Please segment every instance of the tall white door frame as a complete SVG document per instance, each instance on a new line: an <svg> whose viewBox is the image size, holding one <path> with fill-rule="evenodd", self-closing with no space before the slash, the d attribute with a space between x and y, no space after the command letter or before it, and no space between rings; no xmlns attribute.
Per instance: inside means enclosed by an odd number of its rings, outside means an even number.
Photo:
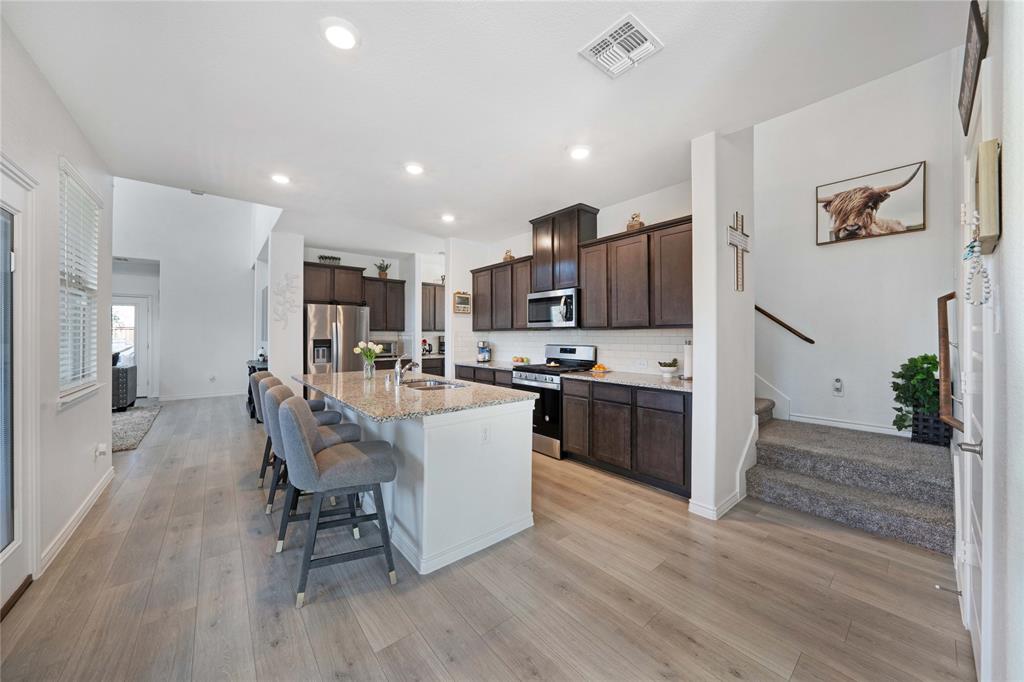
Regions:
<svg viewBox="0 0 1024 682"><path fill-rule="evenodd" d="M37 327L34 316L38 292L35 273L35 232L34 189L39 183L4 153L0 152L0 205L14 216L14 245L16 257L13 280L14 288L14 518L15 527L14 541L0 553L0 602L6 602L26 576L39 577L39 532L40 504L38 492L38 380Z"/></svg>
<svg viewBox="0 0 1024 682"><path fill-rule="evenodd" d="M153 318L153 299L152 295L126 294L120 294L114 293L111 305L136 305L136 343L135 352L137 371L137 392L138 396L153 397L158 394L152 381L153 373L152 340Z"/></svg>

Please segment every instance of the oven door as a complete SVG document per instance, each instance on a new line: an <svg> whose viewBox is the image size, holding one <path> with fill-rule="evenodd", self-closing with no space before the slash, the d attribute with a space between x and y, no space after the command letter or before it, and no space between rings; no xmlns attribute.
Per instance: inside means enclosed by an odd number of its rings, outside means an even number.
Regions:
<svg viewBox="0 0 1024 682"><path fill-rule="evenodd" d="M578 290L573 288L558 290L528 294L528 318L527 327L532 328L550 328L573 327L577 326L577 309Z"/></svg>
<svg viewBox="0 0 1024 682"><path fill-rule="evenodd" d="M539 387L514 382L514 387L519 390L535 392L538 396L534 403L533 414L533 450L554 458L561 458L561 390L556 387Z"/></svg>

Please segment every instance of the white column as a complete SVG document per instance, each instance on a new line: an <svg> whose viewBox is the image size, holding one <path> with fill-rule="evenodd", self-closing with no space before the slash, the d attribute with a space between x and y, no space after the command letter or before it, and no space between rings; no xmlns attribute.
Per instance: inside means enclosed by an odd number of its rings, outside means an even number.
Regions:
<svg viewBox="0 0 1024 682"><path fill-rule="evenodd" d="M713 132L691 141L693 207L694 375L692 437L691 512L716 520L745 495L745 470L753 464L758 425L753 410L754 389L753 282L752 253L746 255L745 292L734 291L734 251L727 243L727 229L736 210L745 215L747 234L754 234L752 128L725 137Z"/></svg>
<svg viewBox="0 0 1024 682"><path fill-rule="evenodd" d="M301 395L301 386L290 379L293 375L301 374L303 370L303 259L304 237L298 234L274 231L270 235L268 263L269 277L268 318L268 342L269 370L279 378L295 392Z"/></svg>

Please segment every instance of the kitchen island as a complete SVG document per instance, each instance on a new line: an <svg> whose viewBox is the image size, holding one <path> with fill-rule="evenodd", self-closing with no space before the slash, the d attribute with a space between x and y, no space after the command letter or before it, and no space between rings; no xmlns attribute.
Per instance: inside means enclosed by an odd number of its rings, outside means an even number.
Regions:
<svg viewBox="0 0 1024 682"><path fill-rule="evenodd" d="M400 386L391 381L392 372L378 371L373 379L364 379L362 372L299 375L293 379L324 395L331 409L341 410L347 420L361 424L364 440L388 440L398 451L396 481L383 486L394 546L420 574L429 573L485 548L533 525L531 498L532 474L532 416L535 394L508 388L457 381L444 381L448 388L412 389L417 381L439 380L427 375L406 373ZM370 511L373 501L367 495L363 503Z"/></svg>

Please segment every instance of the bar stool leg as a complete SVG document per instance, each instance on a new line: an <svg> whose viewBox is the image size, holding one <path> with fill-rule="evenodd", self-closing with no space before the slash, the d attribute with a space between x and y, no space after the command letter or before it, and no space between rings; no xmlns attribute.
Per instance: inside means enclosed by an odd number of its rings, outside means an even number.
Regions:
<svg viewBox="0 0 1024 682"><path fill-rule="evenodd" d="M294 510L298 500L298 493L295 487L289 483L287 488L285 504L282 514L278 538L276 546L275 553L282 553L288 525L290 521L290 517Z"/></svg>
<svg viewBox="0 0 1024 682"><path fill-rule="evenodd" d="M273 466L273 473L271 483L268 494L268 499L265 513L269 516L272 512L275 494L281 479L281 472L283 464L283 460L279 457L274 459Z"/></svg>
<svg viewBox="0 0 1024 682"><path fill-rule="evenodd" d="M296 598L296 608L302 608L304 600L309 570L315 544L321 508L323 501L323 493L316 492L313 498L310 511L309 525L306 538L303 559L301 567Z"/></svg>
<svg viewBox="0 0 1024 682"><path fill-rule="evenodd" d="M270 437L268 435L266 442L265 448L259 473L257 488L263 488L265 476L270 461L270 457L272 446Z"/></svg>
<svg viewBox="0 0 1024 682"><path fill-rule="evenodd" d="M397 575L395 571L390 538L380 483L375 483L372 489L376 511L380 526L383 550L385 556L388 569L388 575L391 585L397 584Z"/></svg>
<svg viewBox="0 0 1024 682"><path fill-rule="evenodd" d="M349 513L352 517L356 516L356 494L348 494ZM360 537L360 530L358 524L352 525L353 538L358 540Z"/></svg>

